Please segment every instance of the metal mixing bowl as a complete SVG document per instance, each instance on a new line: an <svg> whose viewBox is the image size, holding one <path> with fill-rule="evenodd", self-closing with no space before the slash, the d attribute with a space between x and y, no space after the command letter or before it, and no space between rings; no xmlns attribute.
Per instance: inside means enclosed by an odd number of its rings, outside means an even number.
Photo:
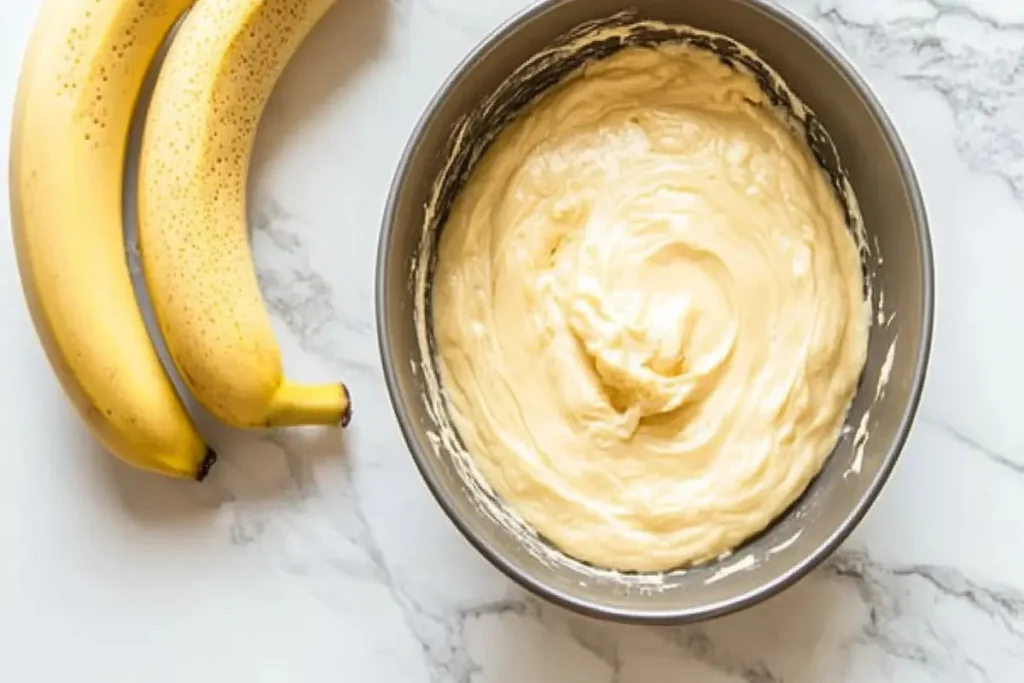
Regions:
<svg viewBox="0 0 1024 683"><path fill-rule="evenodd" d="M397 170L385 214L378 255L376 297L379 345L391 400L412 455L434 496L467 539L503 572L537 594L591 615L634 622L684 622L720 615L755 603L790 585L829 555L864 516L890 473L907 436L920 397L929 353L933 315L933 264L926 216L913 168L891 122L861 76L839 52L797 15L762 0L552 0L536 5L510 20L471 52L437 94L417 126ZM424 351L416 334L416 274L422 250L434 244L454 196L495 132L543 91L585 60L610 54L624 45L685 39L720 53L723 59L746 63L730 41L712 41L670 31L646 30L595 43L582 52L562 51L560 58L536 58L553 45L607 22L630 23L635 17L691 26L726 35L755 50L812 110L802 122L807 142L838 188L848 178L858 198L868 238L863 263L873 303L884 315L873 315L867 365L848 419L849 428L806 493L767 529L728 556L699 567L657 575L624 575L597 571L560 554L526 529L492 513L499 500L483 501L466 468L439 437L438 417L426 399L431 350ZM791 104L764 73L762 83L779 107ZM628 8L632 17L617 14Z"/></svg>

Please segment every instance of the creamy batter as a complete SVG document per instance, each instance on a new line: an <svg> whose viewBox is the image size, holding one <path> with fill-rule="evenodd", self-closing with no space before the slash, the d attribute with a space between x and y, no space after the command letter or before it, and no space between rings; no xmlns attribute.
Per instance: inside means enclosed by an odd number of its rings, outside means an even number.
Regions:
<svg viewBox="0 0 1024 683"><path fill-rule="evenodd" d="M865 360L868 322L858 251L827 178L748 75L697 49L627 49L590 66L551 92L498 136L457 198L442 234L433 286L433 324L445 392L452 419L484 479L527 523L569 555L608 569L658 571L711 559L763 529L802 492L836 443Z"/></svg>

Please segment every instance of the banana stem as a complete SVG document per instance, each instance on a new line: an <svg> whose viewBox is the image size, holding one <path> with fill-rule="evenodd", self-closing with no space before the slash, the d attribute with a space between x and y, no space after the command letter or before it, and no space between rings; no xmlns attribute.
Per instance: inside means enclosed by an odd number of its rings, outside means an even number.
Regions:
<svg viewBox="0 0 1024 683"><path fill-rule="evenodd" d="M292 383L286 380L281 385L272 400L268 410L267 427L283 427L301 425L329 425L340 424L343 428L350 422L352 412L350 396L346 386L341 383L321 385L309 385Z"/></svg>

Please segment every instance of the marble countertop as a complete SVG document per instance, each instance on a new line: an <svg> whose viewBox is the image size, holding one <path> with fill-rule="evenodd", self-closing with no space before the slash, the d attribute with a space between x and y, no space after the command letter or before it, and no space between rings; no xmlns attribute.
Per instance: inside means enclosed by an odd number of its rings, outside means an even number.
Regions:
<svg viewBox="0 0 1024 683"><path fill-rule="evenodd" d="M300 377L343 376L358 401L356 419L343 438L311 432L241 436L214 429L209 432L223 459L205 486L159 479L124 467L97 449L66 402L44 358L24 307L10 239L0 241L0 352L7 378L0 384L0 423L6 442L0 486L0 680L101 682L456 681L467 683L848 682L1020 681L1024 660L1024 434L1017 411L1024 379L1024 267L1024 5L1018 0L788 0L848 51L887 104L916 162L930 212L938 274L936 335L929 378L918 420L895 474L866 520L833 558L798 585L756 608L706 624L677 628L624 627L585 619L527 596L482 559L443 516L413 466L388 403L376 348L372 300L372 274L380 217L391 175L414 122L444 77L472 45L524 2L517 0L342 0L298 54L267 109L255 157L251 201L255 259L290 369ZM5 2L0 12L0 112L5 146L19 62L39 1Z"/></svg>

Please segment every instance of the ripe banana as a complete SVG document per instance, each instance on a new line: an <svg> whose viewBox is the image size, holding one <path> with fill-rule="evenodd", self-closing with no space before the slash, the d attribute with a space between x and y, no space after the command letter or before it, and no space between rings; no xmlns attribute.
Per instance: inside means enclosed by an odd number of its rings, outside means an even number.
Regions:
<svg viewBox="0 0 1024 683"><path fill-rule="evenodd" d="M343 384L303 385L284 379L279 351L259 290L248 242L245 201L249 162L259 118L278 77L294 51L334 0L199 0L180 27L162 67L148 113L141 154L139 192L139 234L145 275L160 327L175 364L197 399L213 414L232 426L249 427L347 423L351 412L348 392Z"/></svg>
<svg viewBox="0 0 1024 683"><path fill-rule="evenodd" d="M33 32L25 58L13 118L10 166L10 190L13 230L18 265L30 313L51 364L77 410L105 448L128 463L164 474L202 479L216 458L201 440L169 380L148 336L132 287L123 243L122 188L125 154L132 113L148 67L174 22L192 2L185 0L50 0L44 7Z"/></svg>

